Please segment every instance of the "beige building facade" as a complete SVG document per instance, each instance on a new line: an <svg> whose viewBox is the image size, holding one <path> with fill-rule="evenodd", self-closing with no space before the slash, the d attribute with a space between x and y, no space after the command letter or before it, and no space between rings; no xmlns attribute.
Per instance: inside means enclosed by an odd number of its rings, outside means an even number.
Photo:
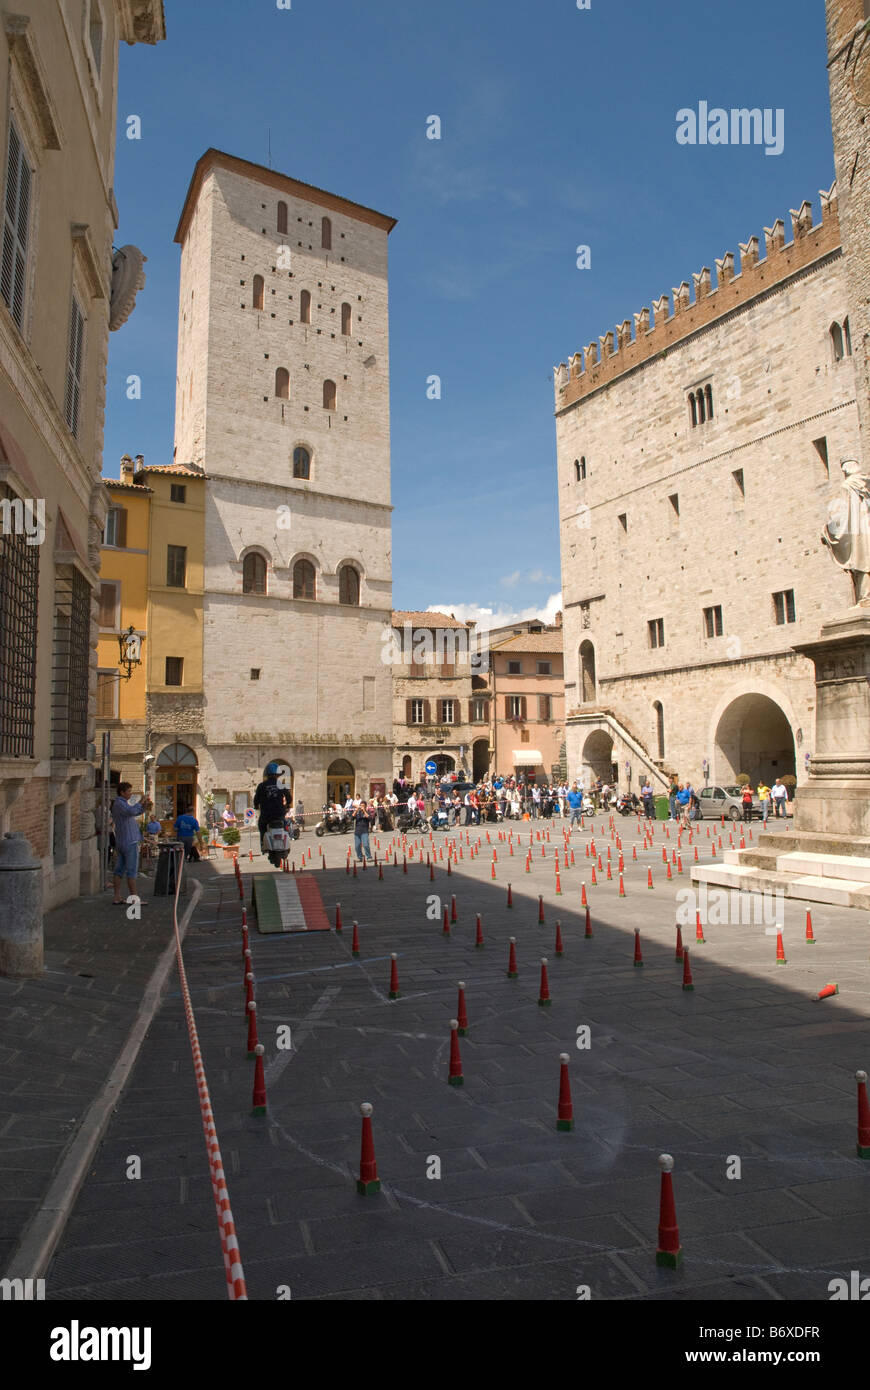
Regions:
<svg viewBox="0 0 870 1390"><path fill-rule="evenodd" d="M791 240L780 218L764 231L764 257L757 236L716 262L716 282L706 267L673 291L638 312L556 369L555 388L564 617L567 769L569 778L603 776L635 789L646 774L663 790L672 772L702 784L793 775L804 783L813 740L815 692L812 663L792 648L815 637L825 616L850 603L850 580L833 565L819 537L840 481L839 461L857 448L855 288L843 267L836 186L822 194L818 221L807 201L791 213Z"/></svg>
<svg viewBox="0 0 870 1390"><path fill-rule="evenodd" d="M113 192L119 42L154 44L165 37L162 0L21 0L0 16L0 113L3 191L2 268L0 279L0 830L25 833L43 867L43 903L47 908L100 887L95 818L95 742L99 553L107 503L101 473L109 333L129 314L139 276L124 276L126 304L121 306L111 243L119 219Z"/></svg>
<svg viewBox="0 0 870 1390"><path fill-rule="evenodd" d="M316 812L334 782L367 792L390 781L392 762L392 668L384 653L392 615L387 241L395 219L218 150L209 150L196 166L176 234L181 251L175 460L205 470L205 560L203 590L203 727L187 738L197 760L198 790L245 809L267 762L278 761L295 800Z"/></svg>
<svg viewBox="0 0 870 1390"><path fill-rule="evenodd" d="M395 611L392 616L393 632L392 661L394 738L394 777L402 774L415 783L427 780L426 763L435 763L437 777L455 773L457 780L470 780L483 755L488 755L491 699L485 668L479 669L474 624L463 622L447 614L429 611Z"/></svg>
<svg viewBox="0 0 870 1390"><path fill-rule="evenodd" d="M531 630L494 640L490 653L490 680L492 691L492 770L503 775L523 775L540 783L549 782L560 773L564 735L565 688L561 622L551 627L531 624Z"/></svg>

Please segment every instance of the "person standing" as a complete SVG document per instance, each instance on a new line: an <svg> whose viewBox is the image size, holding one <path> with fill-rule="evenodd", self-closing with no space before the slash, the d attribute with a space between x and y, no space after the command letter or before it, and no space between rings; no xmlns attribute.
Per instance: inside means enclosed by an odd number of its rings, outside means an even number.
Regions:
<svg viewBox="0 0 870 1390"><path fill-rule="evenodd" d="M773 786L771 789L771 795L775 818L783 817L787 818L788 812L787 813L788 790L786 786L781 782L780 778L776 778Z"/></svg>
<svg viewBox="0 0 870 1390"><path fill-rule="evenodd" d="M652 786L647 778L641 788L641 797L644 809L645 817L651 821L654 817L654 794Z"/></svg>
<svg viewBox="0 0 870 1390"><path fill-rule="evenodd" d="M583 812L583 793L575 780L567 796L567 803L570 813L570 817L569 830L573 829L574 825L580 823Z"/></svg>
<svg viewBox="0 0 870 1390"><path fill-rule="evenodd" d="M751 784L747 782L743 789L741 800L742 800L743 816L744 822L748 823L752 820L753 792Z"/></svg>
<svg viewBox="0 0 870 1390"><path fill-rule="evenodd" d="M677 816L676 809L676 800L680 785L674 780L669 790L669 817L671 821L676 821Z"/></svg>
<svg viewBox="0 0 870 1390"><path fill-rule="evenodd" d="M153 805L147 797L136 803L131 801L132 784L125 782L118 787L118 795L111 805L111 815L113 821L116 853L113 871L113 905L126 905L126 901L120 895L122 876L127 878L128 898L138 896L136 883L138 870L139 846L142 837L138 821Z"/></svg>
<svg viewBox="0 0 870 1390"><path fill-rule="evenodd" d="M195 841L201 849L202 843L202 834L198 820L191 812L180 814L175 820L174 829L185 850L185 858L187 862L198 862L200 857Z"/></svg>
<svg viewBox="0 0 870 1390"><path fill-rule="evenodd" d="M369 833L374 817L374 806L367 807L365 802L361 800L354 811L353 816L353 826L356 857L359 862L363 862L364 858L373 863L370 846Z"/></svg>
<svg viewBox="0 0 870 1390"><path fill-rule="evenodd" d="M766 827L771 808L771 789L763 782L759 782L757 790L757 795L761 803L763 826Z"/></svg>

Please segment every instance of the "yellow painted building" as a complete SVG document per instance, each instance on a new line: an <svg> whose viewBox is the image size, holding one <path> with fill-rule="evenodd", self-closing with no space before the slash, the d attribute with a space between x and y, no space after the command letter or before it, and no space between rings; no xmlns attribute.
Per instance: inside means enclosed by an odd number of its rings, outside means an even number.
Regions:
<svg viewBox="0 0 870 1390"><path fill-rule="evenodd" d="M137 790L145 785L160 818L171 820L184 809L200 813L197 748L203 741L203 700L202 667L205 474L194 468L175 464L164 467L146 466L142 457L123 456L120 480L105 480L111 499L101 553L98 732L112 732L112 780L129 780ZM119 636L132 625L141 640L141 663L129 680L119 679Z"/></svg>

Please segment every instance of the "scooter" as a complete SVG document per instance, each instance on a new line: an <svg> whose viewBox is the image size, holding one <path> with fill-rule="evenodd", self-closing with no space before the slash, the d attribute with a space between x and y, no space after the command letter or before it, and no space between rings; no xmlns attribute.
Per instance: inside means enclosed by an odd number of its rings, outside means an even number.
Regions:
<svg viewBox="0 0 870 1390"><path fill-rule="evenodd" d="M343 812L337 813L331 810L328 805L323 805L322 820L315 825L315 832L318 837L322 837L326 833L338 833L347 834L350 828L350 822Z"/></svg>
<svg viewBox="0 0 870 1390"><path fill-rule="evenodd" d="M396 823L398 830L403 832L417 830L425 832L429 830L429 823L419 810L412 813L408 812L407 807L403 811L399 811Z"/></svg>
<svg viewBox="0 0 870 1390"><path fill-rule="evenodd" d="M637 796L626 794L621 794L614 805L617 812L626 817L637 812L639 804Z"/></svg>
<svg viewBox="0 0 870 1390"><path fill-rule="evenodd" d="M274 821L268 823L267 829L263 837L263 846L271 864L277 868L282 868L288 856L292 843L292 837L286 829L283 821Z"/></svg>
<svg viewBox="0 0 870 1390"><path fill-rule="evenodd" d="M449 813L447 809L436 808L431 818L430 824L433 831L438 830L446 831L449 826Z"/></svg>
<svg viewBox="0 0 870 1390"><path fill-rule="evenodd" d="M302 826L295 820L293 813L289 813L285 819L285 828L294 841L300 839Z"/></svg>

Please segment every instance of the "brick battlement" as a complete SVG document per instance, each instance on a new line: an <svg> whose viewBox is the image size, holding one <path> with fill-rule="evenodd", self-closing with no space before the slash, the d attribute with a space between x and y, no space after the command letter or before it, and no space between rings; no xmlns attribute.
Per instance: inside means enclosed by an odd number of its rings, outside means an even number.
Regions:
<svg viewBox="0 0 870 1390"><path fill-rule="evenodd" d="M690 298L690 285L685 281L673 290L673 313L667 293L653 301L653 325L648 307L634 314L634 337L630 318L624 321L594 342L554 369L555 407L558 413L595 390L662 352L840 247L840 234L836 180L828 191L820 190L822 222L813 227L811 203L805 200L799 209L790 212L794 240L786 245L783 219L777 219L771 228L764 228L766 257L759 261L759 240L754 236L740 246L740 272L736 273L732 251L715 261L717 286L713 287L708 266L693 276L694 302Z"/></svg>

